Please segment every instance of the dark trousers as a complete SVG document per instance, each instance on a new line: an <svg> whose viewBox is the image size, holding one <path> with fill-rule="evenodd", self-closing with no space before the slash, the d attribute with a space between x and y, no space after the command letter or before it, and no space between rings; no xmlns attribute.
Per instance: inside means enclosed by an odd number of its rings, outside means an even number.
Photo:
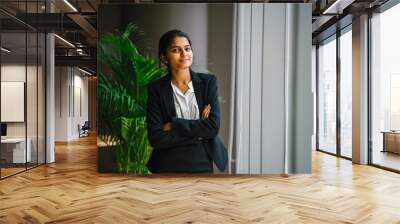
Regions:
<svg viewBox="0 0 400 224"><path fill-rule="evenodd" d="M149 169L152 173L213 173L213 163L211 159L207 153L204 145L205 143L200 142L196 144L184 146L174 148L160 149L154 149L152 153L151 157L147 165Z"/></svg>

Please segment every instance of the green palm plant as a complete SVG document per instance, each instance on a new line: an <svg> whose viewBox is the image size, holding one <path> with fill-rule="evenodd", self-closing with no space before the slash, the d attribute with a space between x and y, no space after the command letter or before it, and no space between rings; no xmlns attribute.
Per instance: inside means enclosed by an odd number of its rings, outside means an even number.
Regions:
<svg viewBox="0 0 400 224"><path fill-rule="evenodd" d="M114 146L117 150L117 157L118 171L125 173L147 174L149 171L146 166L151 150L147 137L146 116L147 87L150 82L159 78L165 74L165 68L160 68L156 59L140 54L135 45L130 38L131 34L144 35L136 25L130 23L122 33L121 32L103 34L99 40L99 54L98 58L100 63L108 72L100 71L98 79L98 115L99 119L98 130L98 137L109 146Z"/></svg>

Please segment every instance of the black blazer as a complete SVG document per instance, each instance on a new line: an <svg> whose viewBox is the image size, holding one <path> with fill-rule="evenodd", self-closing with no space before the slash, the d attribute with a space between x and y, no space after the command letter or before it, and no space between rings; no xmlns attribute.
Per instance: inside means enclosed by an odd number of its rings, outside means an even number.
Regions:
<svg viewBox="0 0 400 224"><path fill-rule="evenodd" d="M225 147L218 136L220 125L220 108L218 98L218 93L217 80L215 76L201 73L197 73L191 70L191 78L199 110L200 117L205 105L211 104L211 111L208 119L188 120L176 117L176 114L173 97L173 92L171 84L171 73L151 83L148 88L147 113L147 127L149 140L151 145L154 149L152 154L166 150L184 146L196 145L200 142L205 142L205 146L207 154L215 163L219 170L225 170L228 160L227 151ZM163 131L163 125L168 122L172 122L172 132L167 132Z"/></svg>

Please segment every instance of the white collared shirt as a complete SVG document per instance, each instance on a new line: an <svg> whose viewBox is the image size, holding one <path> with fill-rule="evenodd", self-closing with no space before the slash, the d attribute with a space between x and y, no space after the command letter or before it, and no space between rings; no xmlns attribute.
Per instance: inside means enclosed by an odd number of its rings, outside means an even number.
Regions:
<svg viewBox="0 0 400 224"><path fill-rule="evenodd" d="M176 113L176 114L178 118L182 118L190 120L195 120L200 118L198 106L193 86L192 82L191 80L188 84L188 89L185 94L181 92L178 87L176 87L171 81L171 85L173 90L173 95Z"/></svg>

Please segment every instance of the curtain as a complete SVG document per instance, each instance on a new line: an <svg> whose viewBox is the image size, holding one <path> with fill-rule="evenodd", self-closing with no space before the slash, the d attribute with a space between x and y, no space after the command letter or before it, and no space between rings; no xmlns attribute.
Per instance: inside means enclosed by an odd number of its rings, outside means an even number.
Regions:
<svg viewBox="0 0 400 224"><path fill-rule="evenodd" d="M230 130L229 134L230 164L229 169L231 173L247 174L311 173L311 158L313 123L313 105L311 63L311 4L269 4L257 3L245 4L237 3L234 8L234 14L232 72Z"/></svg>

